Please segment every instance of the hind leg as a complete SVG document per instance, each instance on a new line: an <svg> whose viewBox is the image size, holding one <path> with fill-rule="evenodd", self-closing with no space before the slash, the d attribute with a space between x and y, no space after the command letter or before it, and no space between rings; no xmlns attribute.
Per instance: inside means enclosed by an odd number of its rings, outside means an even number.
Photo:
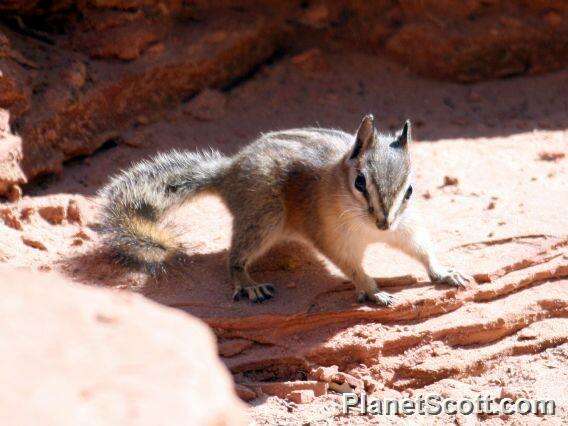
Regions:
<svg viewBox="0 0 568 426"><path fill-rule="evenodd" d="M283 208L275 202L250 211L240 211L234 218L232 242L229 257L229 272L234 285L233 299L237 301L242 298L246 298L255 303L261 303L273 297L275 292L274 286L268 283L260 284L255 282L248 273L248 268L253 261L269 249L279 238L283 222Z"/></svg>

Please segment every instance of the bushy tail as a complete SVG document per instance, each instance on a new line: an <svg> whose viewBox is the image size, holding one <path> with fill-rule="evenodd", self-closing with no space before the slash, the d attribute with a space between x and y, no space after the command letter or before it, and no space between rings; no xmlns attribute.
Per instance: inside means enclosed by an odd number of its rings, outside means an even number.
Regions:
<svg viewBox="0 0 568 426"><path fill-rule="evenodd" d="M104 204L103 211L102 230L106 235L107 243L111 246L119 261L136 265L152 273L162 269L164 264L181 251L182 247L173 229L162 221L168 209L182 203L199 192L207 190L214 190L230 163L230 159L215 151L201 153L172 151L138 163L115 177L98 193Z"/></svg>

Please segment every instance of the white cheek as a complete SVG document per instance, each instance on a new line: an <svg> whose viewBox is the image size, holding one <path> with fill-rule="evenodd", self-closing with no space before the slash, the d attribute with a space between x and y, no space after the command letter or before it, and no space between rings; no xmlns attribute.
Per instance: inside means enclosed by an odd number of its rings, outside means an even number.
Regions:
<svg viewBox="0 0 568 426"><path fill-rule="evenodd" d="M355 201L360 205L363 207L366 207L367 203L367 201L362 193L357 190L354 188L352 188L351 191Z"/></svg>

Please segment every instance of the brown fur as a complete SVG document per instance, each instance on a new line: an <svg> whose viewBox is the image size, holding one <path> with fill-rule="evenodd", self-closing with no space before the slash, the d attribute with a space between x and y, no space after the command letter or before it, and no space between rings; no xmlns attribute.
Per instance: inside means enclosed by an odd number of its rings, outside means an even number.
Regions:
<svg viewBox="0 0 568 426"><path fill-rule="evenodd" d="M219 194L234 217L229 263L229 272L235 284L235 300L242 296L259 303L273 296L274 287L269 284L257 284L248 273L249 264L281 239L294 239L308 244L332 260L355 284L359 300L367 299L387 306L394 300L387 293L379 292L375 283L364 271L361 262L367 245L376 241L384 241L421 260L431 274L456 285L462 281L437 263L425 232L420 230L409 213L405 213L409 201L403 196L410 186L409 121L397 136L383 135L376 132L372 116L366 116L355 135L332 129L306 128L264 134L229 160L214 152L208 158L191 153L165 154L125 172L101 192L108 200L105 219L116 246L124 245L126 254L135 256L142 262L158 262L179 249L173 235L158 224L170 206L181 203L203 190ZM354 186L355 176L364 175L366 185L363 195Z"/></svg>

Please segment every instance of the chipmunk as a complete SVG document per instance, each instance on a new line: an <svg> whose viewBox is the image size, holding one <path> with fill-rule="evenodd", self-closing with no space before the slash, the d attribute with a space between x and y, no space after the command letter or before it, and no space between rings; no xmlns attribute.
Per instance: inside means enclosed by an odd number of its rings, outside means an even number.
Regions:
<svg viewBox="0 0 568 426"><path fill-rule="evenodd" d="M354 283L358 302L370 301L383 306L391 306L395 300L393 296L378 289L376 281L366 274L362 266L363 254L369 243L383 242L402 251L421 262L426 268L432 281L461 287L470 279L458 271L443 266L438 262L427 232L421 225L412 205L413 192L410 154L411 124L408 120L396 135L381 134L376 130L373 115L366 115L354 135L339 130L320 128L303 128L265 133L230 158L215 151L204 153L171 151L139 163L115 177L99 192L104 202L102 228L107 235L107 241L122 261L138 265L152 273L183 250L175 234L162 220L170 208L185 202L200 192L214 193L221 197L233 216L233 231L228 260L229 273L234 285L234 301L245 298L258 303L272 298L276 290L272 284L254 282L248 272L249 265L279 240L299 240L327 257Z"/></svg>

